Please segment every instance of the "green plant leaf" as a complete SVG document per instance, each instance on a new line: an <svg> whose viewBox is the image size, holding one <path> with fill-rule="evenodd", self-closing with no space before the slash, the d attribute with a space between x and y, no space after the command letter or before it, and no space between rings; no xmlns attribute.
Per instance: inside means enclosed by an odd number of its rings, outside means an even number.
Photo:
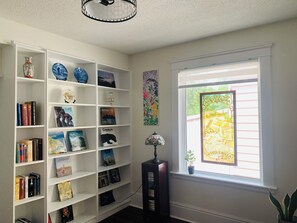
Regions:
<svg viewBox="0 0 297 223"><path fill-rule="evenodd" d="M291 196L291 200L289 208L289 216L288 220L291 221L293 220L293 217L295 212L297 208L297 188Z"/></svg>
<svg viewBox="0 0 297 223"><path fill-rule="evenodd" d="M269 190L269 198L271 202L277 209L282 220L284 220L284 215L281 205L278 201L272 194Z"/></svg>
<svg viewBox="0 0 297 223"><path fill-rule="evenodd" d="M289 207L291 199L289 195L287 194L286 194L282 202L283 206L284 220L289 221Z"/></svg>

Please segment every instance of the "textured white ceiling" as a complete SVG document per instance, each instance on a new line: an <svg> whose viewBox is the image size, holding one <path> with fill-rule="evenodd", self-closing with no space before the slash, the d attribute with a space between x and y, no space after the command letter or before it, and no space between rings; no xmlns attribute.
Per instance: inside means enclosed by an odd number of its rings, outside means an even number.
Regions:
<svg viewBox="0 0 297 223"><path fill-rule="evenodd" d="M128 54L132 54L153 49L227 32L274 22L297 17L297 0L138 0L138 10L137 14L133 19L126 22L114 24L97 22L86 18L81 12L81 0L0 0L0 17L41 29L66 37L107 48Z"/></svg>

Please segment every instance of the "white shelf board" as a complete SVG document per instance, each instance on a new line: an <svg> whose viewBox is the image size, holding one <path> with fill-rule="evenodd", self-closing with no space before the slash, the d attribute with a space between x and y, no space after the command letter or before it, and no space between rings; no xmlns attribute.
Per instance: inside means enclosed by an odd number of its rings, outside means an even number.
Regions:
<svg viewBox="0 0 297 223"><path fill-rule="evenodd" d="M23 199L16 201L15 200L15 204L14 202L15 206L17 206L29 203L35 201L42 199L44 199L44 196L42 195L38 195L36 196L35 196Z"/></svg>
<svg viewBox="0 0 297 223"><path fill-rule="evenodd" d="M130 90L129 89L115 88L108 87L102 86L97 86L99 90L115 91L120 91L129 92Z"/></svg>
<svg viewBox="0 0 297 223"><path fill-rule="evenodd" d="M106 166L99 166L98 171L99 172L101 172L109 170L116 168L117 168L129 165L132 163L130 162L119 162L114 165Z"/></svg>
<svg viewBox="0 0 297 223"><path fill-rule="evenodd" d="M56 211L64 207L75 204L93 197L96 197L96 194L84 193L80 193L78 194L74 194L72 198L62 202L57 200L58 201L49 202L48 205L48 213Z"/></svg>
<svg viewBox="0 0 297 223"><path fill-rule="evenodd" d="M76 126L74 127L57 127L49 128L48 131L65 131L63 130L67 131L81 129L87 129L96 128L96 126Z"/></svg>
<svg viewBox="0 0 297 223"><path fill-rule="evenodd" d="M62 153L60 154L48 155L48 158L51 159L62 157L70 156L74 156L88 153L92 153L96 152L96 150L86 149L88 150L83 150L72 152Z"/></svg>
<svg viewBox="0 0 297 223"><path fill-rule="evenodd" d="M101 145L98 149L98 151L109 149L114 149L124 147L130 146L130 144L119 144L119 145L105 146L104 147L102 146Z"/></svg>
<svg viewBox="0 0 297 223"><path fill-rule="evenodd" d="M61 177L49 178L48 181L48 186L52 186L65 181L75 180L81 178L89 176L96 174L96 172L81 171L79 172L72 173L72 175Z"/></svg>
<svg viewBox="0 0 297 223"><path fill-rule="evenodd" d="M126 181L121 181L117 183L111 184L108 185L108 186L98 189L98 193L99 195L105 192L116 189L117 188L121 187L130 183L132 182L128 180L124 180Z"/></svg>
<svg viewBox="0 0 297 223"><path fill-rule="evenodd" d="M42 125L29 125L25 126L16 126L17 129L23 129L38 128L43 128L46 126Z"/></svg>
<svg viewBox="0 0 297 223"><path fill-rule="evenodd" d="M102 128L107 128L122 127L126 127L131 125L129 124L117 124L115 125L100 125L97 127Z"/></svg>
<svg viewBox="0 0 297 223"><path fill-rule="evenodd" d="M85 83L80 83L71 81L67 81L66 79L66 81L62 80L50 79L49 77L48 82L49 84L56 85L70 86L81 87L91 87L95 88L96 86L96 85Z"/></svg>
<svg viewBox="0 0 297 223"><path fill-rule="evenodd" d="M96 107L96 104L92 104L78 103L63 103L53 102L49 102L51 103L47 103L51 106L57 106L55 105L60 106L81 106L92 107Z"/></svg>
<svg viewBox="0 0 297 223"><path fill-rule="evenodd" d="M96 221L96 215L77 215L79 216L75 216L73 221L70 222L72 223L87 223L93 220L94 221Z"/></svg>
<svg viewBox="0 0 297 223"><path fill-rule="evenodd" d="M44 160L38 160L30 162L16 163L15 166L16 168L21 167L33 165L40 164L44 163Z"/></svg>
<svg viewBox="0 0 297 223"><path fill-rule="evenodd" d="M105 105L101 104L103 105L98 105L99 109L100 107L115 108L122 108L129 109L132 107L130 106L113 105Z"/></svg>
<svg viewBox="0 0 297 223"><path fill-rule="evenodd" d="M41 79L32 78L18 77L17 78L17 82L20 83L44 83L45 81Z"/></svg>
<svg viewBox="0 0 297 223"><path fill-rule="evenodd" d="M92 62L95 66L95 61L89 59L81 58L76 56L70 55L60 52L53 51L49 50L47 50L48 54L48 59L50 60L54 60L56 61L61 60L70 62L75 63L88 64L92 64Z"/></svg>
<svg viewBox="0 0 297 223"><path fill-rule="evenodd" d="M118 207L119 207L125 204L130 202L131 200L130 198L125 200L121 202L119 202L115 201L115 202L105 206L99 206L99 216L102 215L103 215L107 212L117 208Z"/></svg>

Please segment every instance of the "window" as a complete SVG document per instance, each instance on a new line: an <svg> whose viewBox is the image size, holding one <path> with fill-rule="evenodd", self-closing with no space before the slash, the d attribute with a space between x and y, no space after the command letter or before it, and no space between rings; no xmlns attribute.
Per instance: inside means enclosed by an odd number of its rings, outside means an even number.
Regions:
<svg viewBox="0 0 297 223"><path fill-rule="evenodd" d="M212 177L216 179L273 187L273 160L271 120L270 53L270 46L229 52L172 63L173 79L173 97L178 99L178 103L173 105L173 130L173 141L174 153L173 158L174 172L179 173L186 172L185 154L187 149L194 150L196 155L195 172L195 177Z"/></svg>

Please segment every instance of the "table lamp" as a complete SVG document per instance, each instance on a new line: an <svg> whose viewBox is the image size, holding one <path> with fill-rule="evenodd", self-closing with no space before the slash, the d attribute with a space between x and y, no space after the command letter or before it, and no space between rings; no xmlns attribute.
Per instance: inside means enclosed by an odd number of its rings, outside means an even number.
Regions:
<svg viewBox="0 0 297 223"><path fill-rule="evenodd" d="M157 145L165 145L165 141L163 137L155 132L153 134L148 137L145 141L145 145L153 145L154 147L154 159L151 161L154 163L159 163L159 160L157 158L157 150L156 152Z"/></svg>

